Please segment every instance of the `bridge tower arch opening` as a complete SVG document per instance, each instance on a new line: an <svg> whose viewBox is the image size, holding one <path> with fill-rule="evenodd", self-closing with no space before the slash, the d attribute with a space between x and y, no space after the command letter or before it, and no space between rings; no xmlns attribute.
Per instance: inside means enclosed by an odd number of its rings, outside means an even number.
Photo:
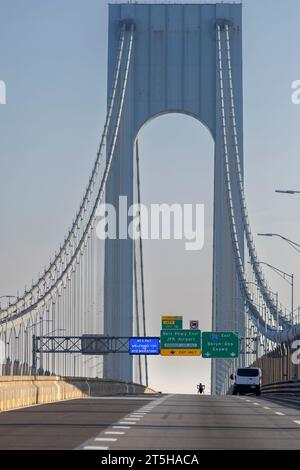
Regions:
<svg viewBox="0 0 300 470"><path fill-rule="evenodd" d="M141 202L148 214L146 225L150 234L152 204L157 205L166 204L170 210L174 206L175 215L171 219L170 240L156 239L143 240L143 260L145 284L145 297L147 328L147 333L151 336L159 334L161 315L183 315L186 328L189 320L198 320L202 330L211 331L212 298L213 222L213 166L214 142L208 129L194 117L180 113L168 113L150 119L139 131L137 136L141 187ZM196 384L200 379L208 385L210 378L210 361L193 358L172 358L171 360L161 357L149 362L149 376L153 385L162 390L185 393L196 390ZM205 206L204 248L187 251L187 239L174 240L174 219L184 219L185 205L189 204L193 214L193 231L195 227L196 204ZM169 211L165 220L169 223ZM178 382L178 370L182 379ZM136 166L134 170L136 177Z"/></svg>
<svg viewBox="0 0 300 470"><path fill-rule="evenodd" d="M215 145L214 168L214 219L213 302L213 329L220 331L239 326L240 332L245 332L240 318L243 308L232 245L230 221L228 212L226 180L224 165L224 134L222 124L222 107L219 77L219 46L217 38L218 25L230 24L230 34L232 62L232 80L234 85L236 129L240 150L240 158L243 165L242 33L241 4L115 4L109 6L108 89L111 89L118 48L118 40L121 26L134 24L133 54L128 77L127 88L119 134L106 192L106 201L119 209L119 195L126 195L129 207L133 202L134 142L141 126L154 116L174 112L191 115L206 125L213 137ZM104 333L110 336L131 336L133 321L133 241L128 239L106 240L105 255L104 317ZM104 377L132 380L132 357L115 354L104 358ZM213 362L212 375L212 392L220 394L226 367ZM244 230L241 213L237 202L235 217L240 248L243 254ZM238 199L237 181L232 177L232 193L234 198Z"/></svg>

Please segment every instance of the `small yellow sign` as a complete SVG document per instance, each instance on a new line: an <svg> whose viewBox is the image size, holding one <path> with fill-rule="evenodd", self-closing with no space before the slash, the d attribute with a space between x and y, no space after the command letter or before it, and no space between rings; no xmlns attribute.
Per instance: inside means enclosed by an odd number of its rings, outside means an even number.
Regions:
<svg viewBox="0 0 300 470"><path fill-rule="evenodd" d="M162 318L162 329L167 330L181 330L182 328L183 322L183 318L179 316L165 316L163 317Z"/></svg>
<svg viewBox="0 0 300 470"><path fill-rule="evenodd" d="M182 320L182 316L164 316L163 315L162 320Z"/></svg>
<svg viewBox="0 0 300 470"><path fill-rule="evenodd" d="M195 349L161 349L161 356L201 356L202 352L199 348L199 350Z"/></svg>

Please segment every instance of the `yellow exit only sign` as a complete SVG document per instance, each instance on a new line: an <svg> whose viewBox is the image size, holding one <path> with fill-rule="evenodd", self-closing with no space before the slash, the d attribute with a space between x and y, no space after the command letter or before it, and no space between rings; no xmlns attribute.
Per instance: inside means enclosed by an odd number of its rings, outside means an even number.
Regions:
<svg viewBox="0 0 300 470"><path fill-rule="evenodd" d="M184 357L182 356L189 357L201 356L202 352L199 348L199 350L195 349L161 349L161 356L179 356Z"/></svg>

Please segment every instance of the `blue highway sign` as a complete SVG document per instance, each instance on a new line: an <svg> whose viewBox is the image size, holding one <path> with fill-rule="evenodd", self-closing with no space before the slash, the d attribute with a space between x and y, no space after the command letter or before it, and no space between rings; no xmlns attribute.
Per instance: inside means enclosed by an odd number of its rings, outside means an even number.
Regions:
<svg viewBox="0 0 300 470"><path fill-rule="evenodd" d="M131 355L159 355L160 353L160 338L146 338L138 337L136 338L130 338L129 345L129 351Z"/></svg>

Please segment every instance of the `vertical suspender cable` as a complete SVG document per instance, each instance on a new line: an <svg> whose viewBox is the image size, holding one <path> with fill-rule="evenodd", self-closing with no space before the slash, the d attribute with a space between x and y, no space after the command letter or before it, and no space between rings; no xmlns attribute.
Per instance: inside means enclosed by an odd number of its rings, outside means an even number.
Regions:
<svg viewBox="0 0 300 470"><path fill-rule="evenodd" d="M136 246L136 242L134 240L134 278L135 290L134 288L135 294L135 304L136 324L136 333L139 338L140 336L140 331L139 310L138 292L137 273L137 267ZM142 372L141 361L141 357L139 354L138 359L139 380L140 385L141 383L142 385Z"/></svg>
<svg viewBox="0 0 300 470"><path fill-rule="evenodd" d="M144 261L143 248L142 229L142 225L141 214L139 209L139 217L140 237L139 241L140 243L140 260L141 282L142 308L143 330L144 337L148 336L147 335L146 322L145 300L144 277ZM139 147L138 140L136 140L136 160L137 182L137 186L138 204L140 210L141 207L141 196L140 173L140 168ZM145 354L145 384L148 388L149 383L148 374L148 359Z"/></svg>

